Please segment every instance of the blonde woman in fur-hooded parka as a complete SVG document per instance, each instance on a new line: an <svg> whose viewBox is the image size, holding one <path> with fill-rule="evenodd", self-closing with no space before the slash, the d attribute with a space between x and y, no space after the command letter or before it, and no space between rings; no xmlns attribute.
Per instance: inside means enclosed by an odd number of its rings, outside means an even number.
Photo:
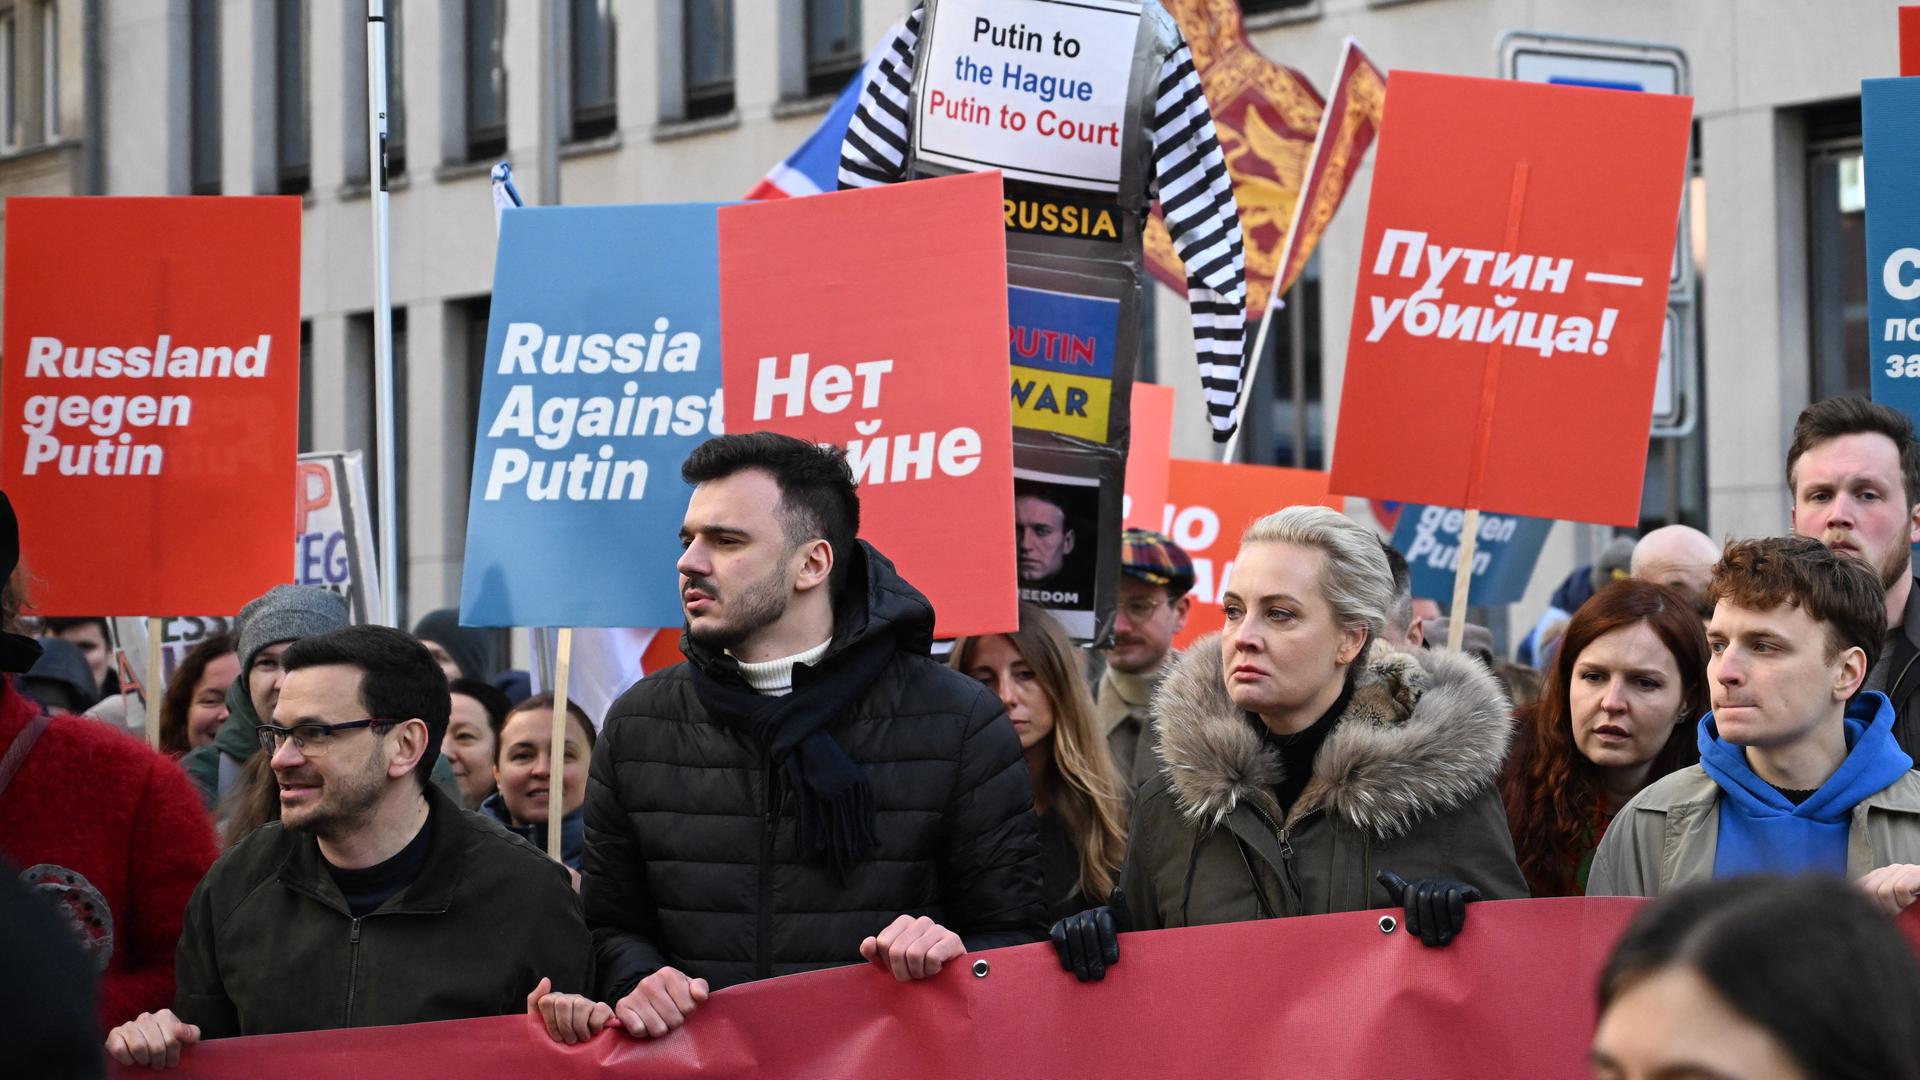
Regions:
<svg viewBox="0 0 1920 1080"><path fill-rule="evenodd" d="M1400 653L1375 641L1390 602L1391 575L1373 533L1324 507L1293 507L1256 521L1244 537L1225 593L1226 629L1181 653L1153 699L1161 771L1136 799L1122 886L1131 930L1402 906L1390 870L1426 903L1452 904L1451 926L1407 927L1432 945L1445 944L1464 923L1465 899L1526 897L1496 783L1510 738L1509 707L1491 675L1475 659L1454 652ZM1407 899L1409 924L1420 917Z"/></svg>

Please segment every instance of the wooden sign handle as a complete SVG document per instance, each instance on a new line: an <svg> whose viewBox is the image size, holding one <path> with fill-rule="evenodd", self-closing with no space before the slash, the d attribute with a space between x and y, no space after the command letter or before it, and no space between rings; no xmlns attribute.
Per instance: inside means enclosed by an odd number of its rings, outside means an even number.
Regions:
<svg viewBox="0 0 1920 1080"><path fill-rule="evenodd" d="M1459 536L1458 554L1453 593L1450 608L1446 649L1457 652L1462 647L1467 619L1479 520L1479 509L1469 507L1465 512Z"/></svg>
<svg viewBox="0 0 1920 1080"><path fill-rule="evenodd" d="M164 617L149 617L148 622L148 634L144 691L146 720L145 729L149 745L156 750L160 750L160 735L164 664L162 650L162 641Z"/></svg>
<svg viewBox="0 0 1920 1080"><path fill-rule="evenodd" d="M564 752L568 707L568 696L572 638L572 629L562 627L557 632L554 667L554 698L549 765L550 775L547 839L548 854L556 861L562 861L561 847L562 821L564 814L565 763Z"/></svg>

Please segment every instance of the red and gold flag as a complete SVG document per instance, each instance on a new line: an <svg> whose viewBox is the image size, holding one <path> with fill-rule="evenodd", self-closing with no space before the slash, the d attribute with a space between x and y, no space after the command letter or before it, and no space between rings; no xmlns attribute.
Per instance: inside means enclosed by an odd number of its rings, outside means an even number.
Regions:
<svg viewBox="0 0 1920 1080"><path fill-rule="evenodd" d="M1299 276L1349 188L1350 182L1374 139L1385 106L1386 78L1351 36L1345 42L1332 98L1324 112L1314 150L1303 177L1283 249L1271 265L1285 268L1278 278L1278 290L1283 296ZM1249 262L1249 294L1254 270Z"/></svg>
<svg viewBox="0 0 1920 1080"><path fill-rule="evenodd" d="M1350 40L1336 85L1337 135L1325 132L1326 103L1303 72L1268 60L1247 38L1237 0L1166 0L1192 52L1233 183L1245 248L1248 320L1258 319L1265 310L1285 251L1296 265L1285 283L1291 284L1337 206L1372 136L1384 99L1384 79ZM1144 248L1148 269L1175 291L1186 292L1184 268L1156 205L1145 231ZM1299 215L1303 189L1311 192L1310 213ZM1289 242L1296 217L1304 223L1297 243ZM1367 111L1350 114L1356 102Z"/></svg>

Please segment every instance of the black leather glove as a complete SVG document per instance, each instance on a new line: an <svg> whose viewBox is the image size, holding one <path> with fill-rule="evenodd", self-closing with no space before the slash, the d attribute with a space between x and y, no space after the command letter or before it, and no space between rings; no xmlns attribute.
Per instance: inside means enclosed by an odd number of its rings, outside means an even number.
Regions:
<svg viewBox="0 0 1920 1080"><path fill-rule="evenodd" d="M1410 883L1392 871L1383 869L1375 876L1394 903L1403 905L1406 931L1420 938L1427 947L1445 947L1462 931L1466 918L1466 904L1483 899L1479 889L1462 882L1442 878L1424 879Z"/></svg>
<svg viewBox="0 0 1920 1080"><path fill-rule="evenodd" d="M1064 970L1071 971L1080 982L1103 980L1109 965L1117 964L1119 953L1117 934L1123 929L1124 913L1116 921L1116 909L1105 905L1062 918L1051 927L1050 936Z"/></svg>

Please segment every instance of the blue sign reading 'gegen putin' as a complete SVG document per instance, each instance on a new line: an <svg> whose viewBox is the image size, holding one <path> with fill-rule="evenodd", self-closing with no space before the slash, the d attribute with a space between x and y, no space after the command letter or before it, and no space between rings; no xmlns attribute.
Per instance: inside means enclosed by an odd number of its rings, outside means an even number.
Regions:
<svg viewBox="0 0 1920 1080"><path fill-rule="evenodd" d="M1479 518L1468 603L1473 606L1489 606L1517 602L1523 595L1553 524L1552 520L1482 512ZM1415 596L1451 602L1465 513L1457 509L1409 504L1401 510L1391 542L1408 559Z"/></svg>

